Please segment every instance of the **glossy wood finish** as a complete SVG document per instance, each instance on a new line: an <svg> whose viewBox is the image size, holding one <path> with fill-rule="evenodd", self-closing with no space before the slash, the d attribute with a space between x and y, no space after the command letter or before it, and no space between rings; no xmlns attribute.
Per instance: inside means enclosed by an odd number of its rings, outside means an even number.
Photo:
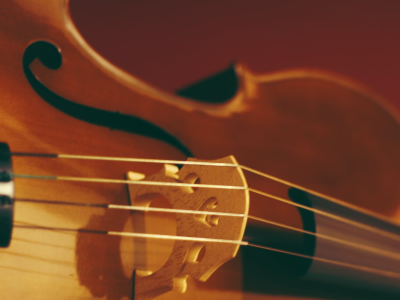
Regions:
<svg viewBox="0 0 400 300"><path fill-rule="evenodd" d="M135 266L136 273L135 280L135 299L151 299L170 291L185 293L187 288L186 278L189 276L198 280L205 281L222 265L236 256L240 245L236 243L210 243L199 241L173 241L171 249L165 250L159 246L155 249L155 255L146 257L140 266ZM192 210L231 213L247 215L249 207L249 190L238 190L195 188L184 187L180 188L165 186L139 186L129 186L130 195L133 205L149 206L155 196L157 198L163 195L173 209ZM176 233L171 235L186 237L215 239L223 241L242 241L247 219L243 217L228 217L208 215L175 214L175 220ZM237 168L224 168L213 166L198 166L184 165L180 171L176 166L168 165L155 176L145 177L145 181L165 182L173 184L178 180L185 183L193 183L197 181L202 184L229 186L247 187L242 170ZM151 263L164 252L171 254L161 267L149 269L146 265ZM232 156L212 162L238 164ZM165 225L165 221L155 219L153 223ZM135 247L139 243L144 241L139 239L135 243ZM150 250L148 246L143 252ZM146 274L149 270L152 274ZM133 227L137 227L137 222ZM145 270L145 274L140 275ZM203 251L203 255L199 254Z"/></svg>
<svg viewBox="0 0 400 300"><path fill-rule="evenodd" d="M145 119L163 128L177 137L199 158L214 159L233 154L240 163L328 195L388 216L399 219L400 129L397 116L383 105L376 96L347 80L317 71L302 70L263 75L254 74L241 65L236 66L240 87L235 97L226 103L219 105L204 104L163 92L116 68L97 55L79 35L68 17L68 4L64 1L19 1L4 1L0 4L1 104L0 138L9 144L13 151L61 153L173 159L184 159L183 155L171 146L148 138L95 126L72 118L53 108L36 95L26 80L22 68L22 57L27 45L38 40L49 40L62 50L63 64L59 70L51 71L36 60L30 68L52 91L78 103L111 111L118 111ZM3 297L9 299L130 299L132 280L125 273L117 238L15 229L11 248L1 251L0 262ZM16 208L16 221L37 225L122 230L131 216L127 213L104 211L97 209L76 210L72 208L18 204ZM127 203L126 187L110 185L31 181L17 180L16 197L119 203ZM15 173L50 174L119 178L131 170L151 175L159 170L155 165L71 161L15 158ZM187 294L162 296L167 299L263 299L263 294L242 293L241 261L237 259L221 267L205 284L190 281ZM251 195L250 213L296 226L302 226L297 210L269 199ZM286 187L250 174L245 174L250 187L286 197ZM286 283L280 290L268 283L269 292L291 295L286 299L308 299L307 291L294 294ZM318 298L341 299L333 295L317 294Z"/></svg>

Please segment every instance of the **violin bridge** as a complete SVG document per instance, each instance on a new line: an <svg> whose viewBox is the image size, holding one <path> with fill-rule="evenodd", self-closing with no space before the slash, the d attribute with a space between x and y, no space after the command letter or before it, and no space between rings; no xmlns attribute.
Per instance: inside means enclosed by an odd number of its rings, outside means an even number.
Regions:
<svg viewBox="0 0 400 300"><path fill-rule="evenodd" d="M180 169L173 165L164 165L163 169L155 175L145 177L132 173L128 173L128 178L133 180L154 181L156 185L129 185L129 191L132 205L149 206L156 195L164 197L172 209L200 212L205 213L179 213L169 214L175 218L174 229L176 239L172 240L170 250L167 254L165 262L159 267L151 272L142 272L154 264L153 260L159 259L157 254L152 256L142 255L138 264L135 263L134 280L134 299L153 299L162 294L172 291L183 293L187 290L187 279L190 275L197 280L204 281L225 262L235 257L243 237L245 225L247 221L246 217L217 216L209 213L229 213L243 215L248 215L249 197L247 189L202 188L200 184L224 186L234 186L247 187L241 168L197 165L185 165ZM140 228L146 232L145 223L147 212L138 213L135 223L135 229ZM213 161L220 163L236 164L236 160L232 156ZM142 238L141 252L151 252ZM177 183L189 184L189 186L176 186ZM160 227L167 227L164 220ZM163 185L156 184L161 181Z"/></svg>

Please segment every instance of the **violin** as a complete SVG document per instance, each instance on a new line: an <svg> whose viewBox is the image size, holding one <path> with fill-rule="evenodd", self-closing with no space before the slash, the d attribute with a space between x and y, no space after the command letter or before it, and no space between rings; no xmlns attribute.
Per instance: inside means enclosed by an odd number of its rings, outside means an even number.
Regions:
<svg viewBox="0 0 400 300"><path fill-rule="evenodd" d="M399 261L400 231L399 226L400 130L398 115L373 93L349 80L323 72L301 70L259 75L239 63L224 73L174 94L153 87L109 63L92 49L78 32L71 19L67 0L37 1L7 0L0 3L1 41L1 61L0 76L2 84L0 164L0 244L1 296L5 299L343 299L397 299L400 285ZM237 91L226 102L214 104L197 101L199 95L216 86L224 76L233 76L237 82Z"/></svg>

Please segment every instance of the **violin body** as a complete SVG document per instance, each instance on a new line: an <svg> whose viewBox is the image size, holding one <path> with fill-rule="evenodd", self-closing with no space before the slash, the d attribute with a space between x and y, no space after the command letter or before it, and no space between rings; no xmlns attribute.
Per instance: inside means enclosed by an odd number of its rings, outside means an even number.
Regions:
<svg viewBox="0 0 400 300"><path fill-rule="evenodd" d="M102 110L136 117L155 125L176 138L194 157L210 160L233 155L241 164L378 213L399 220L400 134L398 115L374 94L346 79L317 71L300 70L262 75L255 74L242 65L235 65L239 86L236 96L222 104L205 104L156 89L110 64L86 44L70 20L67 1L2 1L0 5L0 41L1 114L0 137L15 152L51 153L184 160L188 154L166 142L139 134L115 130L76 118L58 109L37 94L26 78L22 62L26 48L35 41L47 41L57 46L62 55L62 66L52 71L36 58L28 68L50 90L75 103ZM118 237L15 228L10 248L0 250L0 277L3 285L0 293L4 299L130 299L133 291L132 264L133 251L126 240ZM241 255L223 265L204 283L189 278L187 292L183 294L173 292L162 295L160 299L297 299L306 299L317 296L322 299L343 299L332 289L318 291L318 285L313 285L311 294L281 283L266 284L276 296L268 295L268 290L245 290L243 283L250 274L243 272ZM79 228L122 231L128 229L131 212L29 204L16 202L15 222L37 226ZM151 175L160 171L160 165L151 164L16 157L13 161L15 174L57 175L122 179L130 171ZM129 196L125 185L75 182L42 181L16 178L16 198L26 198L99 203L128 204ZM249 213L301 228L301 221L296 208L251 194ZM248 186L284 197L288 188L251 174L246 177ZM165 216L145 221L155 231L174 233L174 221ZM150 261L162 256L160 265L171 249L167 242L163 255L153 253ZM268 279L257 277L261 284ZM355 297L349 292L348 299Z"/></svg>

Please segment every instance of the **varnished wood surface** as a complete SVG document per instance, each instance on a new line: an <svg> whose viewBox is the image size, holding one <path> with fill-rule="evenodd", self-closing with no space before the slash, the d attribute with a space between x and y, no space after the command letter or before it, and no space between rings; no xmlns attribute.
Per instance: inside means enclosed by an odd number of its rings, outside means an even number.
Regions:
<svg viewBox="0 0 400 300"><path fill-rule="evenodd" d="M44 84L57 93L78 103L111 111L118 111L145 119L167 130L184 143L197 158L211 159L234 155L240 163L317 191L395 218L399 219L400 129L395 115L372 94L346 80L316 71L300 71L258 76L240 65L236 67L240 85L237 95L230 101L221 105L207 105L160 91L117 69L98 56L80 37L68 19L67 4L62 1L22 1L3 1L0 5L1 121L0 132L2 140L8 143L13 151L61 153L171 159L184 159L184 155L170 146L148 138L95 126L72 118L52 107L36 95L26 80L22 68L22 55L28 44L41 39L53 42L63 51L63 66L57 71L48 70L37 60L30 66ZM15 229L11 248L1 251L0 262L3 298L10 299L130 299L132 281L124 272L117 238ZM164 295L163 299L306 299L311 297L325 299L356 299L360 295L345 289L346 296L317 285L305 285L289 281L275 285L263 277L257 279L261 284L242 294L242 272L240 258L221 267L205 284L190 280L187 294ZM21 203L16 206L16 221L35 225L122 230L130 214L92 209L77 210L63 207L26 205ZM21 179L16 182L17 197L115 203L124 204L127 200L126 187L110 185L30 181ZM152 175L159 170L153 165L76 161L15 158L14 163L15 173L44 174L120 178L130 170ZM300 227L300 219L295 209L268 199L251 195L250 213ZM250 187L286 197L284 187L253 175L245 174ZM368 293L362 298L379 297ZM250 263L246 256L242 263ZM269 282L261 288L263 280Z"/></svg>

